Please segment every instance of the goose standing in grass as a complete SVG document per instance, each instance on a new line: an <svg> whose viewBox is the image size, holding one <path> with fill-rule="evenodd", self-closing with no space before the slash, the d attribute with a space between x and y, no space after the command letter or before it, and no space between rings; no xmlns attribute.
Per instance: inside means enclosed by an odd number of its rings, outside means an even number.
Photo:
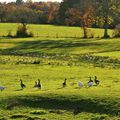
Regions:
<svg viewBox="0 0 120 120"><path fill-rule="evenodd" d="M79 81L78 84L79 87L83 87L85 85L83 83Z"/></svg>
<svg viewBox="0 0 120 120"><path fill-rule="evenodd" d="M38 79L38 81L37 88L40 89L41 89L42 85L41 87L40 79Z"/></svg>
<svg viewBox="0 0 120 120"><path fill-rule="evenodd" d="M26 85L22 83L24 82L21 80L20 79L20 84L22 89L26 88Z"/></svg>
<svg viewBox="0 0 120 120"><path fill-rule="evenodd" d="M99 85L100 81L98 79L97 81L97 76L95 76L94 83L95 81L96 85Z"/></svg>
<svg viewBox="0 0 120 120"><path fill-rule="evenodd" d="M88 83L89 88L90 87L93 86L94 83L91 77L90 78L90 79Z"/></svg>
<svg viewBox="0 0 120 120"><path fill-rule="evenodd" d="M63 87L66 87L67 84L66 83L67 79L65 77L63 84L62 83Z"/></svg>
<svg viewBox="0 0 120 120"><path fill-rule="evenodd" d="M0 86L0 90L2 91L6 88L4 86Z"/></svg>

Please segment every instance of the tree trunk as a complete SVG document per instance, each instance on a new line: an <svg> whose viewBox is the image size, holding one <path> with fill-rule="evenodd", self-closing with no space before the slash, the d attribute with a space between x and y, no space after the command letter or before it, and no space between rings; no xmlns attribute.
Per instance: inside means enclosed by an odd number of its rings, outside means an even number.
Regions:
<svg viewBox="0 0 120 120"><path fill-rule="evenodd" d="M104 34L103 38L109 38L108 31L108 17L105 17L105 21L104 28Z"/></svg>
<svg viewBox="0 0 120 120"><path fill-rule="evenodd" d="M87 27L83 25L83 38L87 38Z"/></svg>
<svg viewBox="0 0 120 120"><path fill-rule="evenodd" d="M105 11L104 16L105 20L104 27L104 34L103 38L109 38L108 31L108 25L109 27L108 23L109 9L108 3L109 1L108 0L104 0L103 7L104 5L104 13Z"/></svg>

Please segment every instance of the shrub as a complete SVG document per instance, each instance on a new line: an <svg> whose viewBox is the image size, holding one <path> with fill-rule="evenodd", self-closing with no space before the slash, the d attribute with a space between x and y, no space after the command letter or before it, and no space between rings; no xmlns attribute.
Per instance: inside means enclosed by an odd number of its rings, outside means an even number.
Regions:
<svg viewBox="0 0 120 120"><path fill-rule="evenodd" d="M118 38L120 37L120 27L119 29L117 28L115 29L114 29L113 33L113 37Z"/></svg>
<svg viewBox="0 0 120 120"><path fill-rule="evenodd" d="M17 29L16 36L16 37L20 37L18 38L23 37L33 37L33 33L32 32L28 32L27 26L24 24L20 25L19 25Z"/></svg>

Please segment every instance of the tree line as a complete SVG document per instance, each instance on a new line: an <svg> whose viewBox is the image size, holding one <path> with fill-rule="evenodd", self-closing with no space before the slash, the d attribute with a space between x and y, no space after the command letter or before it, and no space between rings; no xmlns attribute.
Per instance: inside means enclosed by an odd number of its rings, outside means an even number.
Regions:
<svg viewBox="0 0 120 120"><path fill-rule="evenodd" d="M56 23L56 18L59 8L59 3L55 2L33 2L35 3L28 1L30 2L25 2L25 3L21 0L17 0L16 2L6 3L0 3L0 22L12 22L17 23L22 22L38 24L44 23L43 24L49 23L52 24L56 24L57 22Z"/></svg>
<svg viewBox="0 0 120 120"><path fill-rule="evenodd" d="M12 22L17 23L19 22L25 24L23 23L43 24L54 24L58 25L77 26L81 26L83 29L85 39L87 36L87 29L88 27L103 28L105 29L104 33L104 37L109 37L108 32L108 28L115 28L116 25L120 24L120 0L63 0L61 3L57 2L32 2L32 0L28 0L25 2L22 1L24 0L16 0L16 2L6 3L0 3L0 22Z"/></svg>

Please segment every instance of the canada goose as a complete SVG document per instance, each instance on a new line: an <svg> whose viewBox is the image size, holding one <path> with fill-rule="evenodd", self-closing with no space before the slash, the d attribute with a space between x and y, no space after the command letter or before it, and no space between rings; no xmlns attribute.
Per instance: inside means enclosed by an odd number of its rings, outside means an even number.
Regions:
<svg viewBox="0 0 120 120"><path fill-rule="evenodd" d="M89 88L90 87L93 86L94 83L91 77L90 78L90 79L88 83Z"/></svg>
<svg viewBox="0 0 120 120"><path fill-rule="evenodd" d="M26 88L26 85L22 83L24 82L21 80L20 79L20 84L22 89Z"/></svg>
<svg viewBox="0 0 120 120"><path fill-rule="evenodd" d="M95 85L99 85L100 81L98 79L97 81L97 76L95 76L95 80L93 81L97 84Z"/></svg>
<svg viewBox="0 0 120 120"><path fill-rule="evenodd" d="M4 86L0 86L0 90L2 91L6 88Z"/></svg>
<svg viewBox="0 0 120 120"><path fill-rule="evenodd" d="M39 78L38 81L37 88L41 89L41 85L40 80Z"/></svg>
<svg viewBox="0 0 120 120"><path fill-rule="evenodd" d="M63 87L66 87L66 83L67 79L65 78L63 83Z"/></svg>
<svg viewBox="0 0 120 120"><path fill-rule="evenodd" d="M92 78L90 77L89 76L90 79L88 83L91 82L93 82Z"/></svg>

